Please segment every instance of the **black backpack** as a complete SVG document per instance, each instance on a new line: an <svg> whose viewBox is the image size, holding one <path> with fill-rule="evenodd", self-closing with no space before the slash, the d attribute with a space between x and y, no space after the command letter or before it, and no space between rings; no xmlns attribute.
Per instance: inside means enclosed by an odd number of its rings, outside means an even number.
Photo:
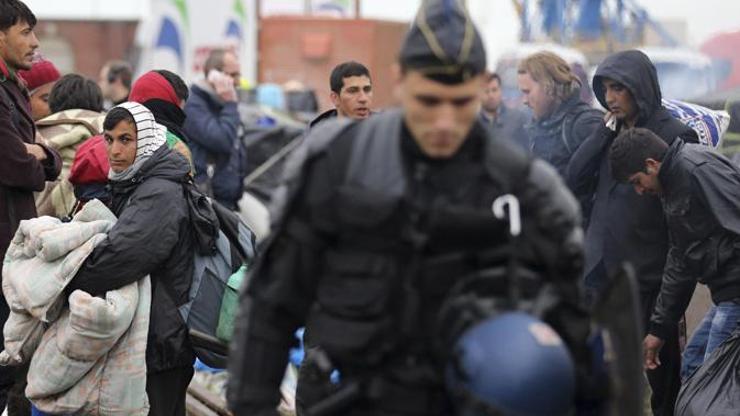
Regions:
<svg viewBox="0 0 740 416"><path fill-rule="evenodd" d="M197 357L208 366L218 368L225 368L228 354L228 346L216 337L224 297L230 277L244 265L250 265L256 254L255 235L238 215L205 195L189 180L184 185L184 189L196 242L192 282L187 302L178 308L182 318L188 327L191 341Z"/></svg>

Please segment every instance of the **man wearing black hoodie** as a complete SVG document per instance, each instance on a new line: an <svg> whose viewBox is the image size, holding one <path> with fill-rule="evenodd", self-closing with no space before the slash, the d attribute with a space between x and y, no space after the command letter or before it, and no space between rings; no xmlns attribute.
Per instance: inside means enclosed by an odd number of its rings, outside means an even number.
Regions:
<svg viewBox="0 0 740 416"><path fill-rule="evenodd" d="M596 71L593 81L593 90L601 105L608 111L604 118L605 122L580 147L573 156L568 167L567 179L571 188L581 201L593 201L583 210L590 210L585 246L585 266L584 271L586 292L593 300L607 282L609 272L624 262L630 262L637 273L642 304L643 325L647 326L659 292L668 248L668 233L659 198L655 196L641 197L627 184L619 184L609 172L608 149L621 130L632 127L643 127L655 133L669 145L678 137L687 142L698 142L694 131L671 116L661 103L662 97L655 67L645 54L635 49L614 54L606 58ZM678 343L678 329L676 324L666 334L666 343L660 354L661 367L646 372L652 391L652 409L656 416L672 415L675 402L680 386L680 351Z"/></svg>

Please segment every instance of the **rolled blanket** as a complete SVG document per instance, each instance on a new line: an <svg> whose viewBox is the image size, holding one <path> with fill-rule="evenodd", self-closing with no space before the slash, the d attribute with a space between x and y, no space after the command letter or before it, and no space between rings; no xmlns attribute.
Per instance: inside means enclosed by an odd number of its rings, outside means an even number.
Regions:
<svg viewBox="0 0 740 416"><path fill-rule="evenodd" d="M65 300L64 289L99 242L103 241L117 219L100 201L92 200L68 223L46 217L22 221L4 259L2 289L12 312L4 325L5 349L0 355L0 365L18 364L30 361L26 395L40 411L51 413L98 415L147 415L149 407L146 392L146 350L151 302L151 284L148 276L122 288L107 292L104 299L76 290Z"/></svg>

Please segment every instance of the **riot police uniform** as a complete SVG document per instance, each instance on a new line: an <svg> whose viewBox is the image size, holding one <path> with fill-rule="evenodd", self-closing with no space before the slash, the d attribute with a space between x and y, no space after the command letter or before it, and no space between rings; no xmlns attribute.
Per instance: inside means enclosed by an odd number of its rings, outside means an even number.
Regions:
<svg viewBox="0 0 740 416"><path fill-rule="evenodd" d="M559 303L546 318L578 356L589 321L570 319L578 314L579 295L577 285L582 259L578 204L551 167L540 161L534 161L504 138L493 138L486 126L476 119L461 148L451 158L435 159L426 156L407 127L402 110L390 110L360 123L340 120L324 124L313 131L287 164L285 182L275 195L274 228L248 288L242 296L231 355L231 379L227 396L230 408L238 415L273 414L279 399L279 389L295 329L306 324L313 344L320 346L340 374L339 392L349 392L343 406L337 408L336 415L448 415L454 411L444 387L444 365L440 362L439 311L452 287L463 277L503 264L511 254L506 222L496 219L491 211L493 201L508 193L520 200L523 228L517 255L531 269L538 270L558 294Z"/></svg>

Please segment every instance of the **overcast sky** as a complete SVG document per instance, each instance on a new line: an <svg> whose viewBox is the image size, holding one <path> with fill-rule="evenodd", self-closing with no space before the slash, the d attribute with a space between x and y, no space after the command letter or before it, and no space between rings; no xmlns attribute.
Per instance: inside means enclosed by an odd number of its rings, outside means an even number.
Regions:
<svg viewBox="0 0 740 416"><path fill-rule="evenodd" d="M740 0L632 0L644 6L656 20L675 19L686 21L687 27L687 45L695 48L716 32L740 30ZM24 0L42 18L71 18L76 19L123 18L138 19L148 15L150 0L127 0L123 1L103 0ZM511 0L467 0L474 18L486 41L486 44L492 63L502 51L510 48L517 43L519 34L519 22L513 7ZM413 18L421 0L361 0L363 17L409 21ZM262 0L263 10L302 10L306 0ZM249 11L253 9L256 0L243 0Z"/></svg>
<svg viewBox="0 0 740 416"><path fill-rule="evenodd" d="M721 31L740 30L740 0L633 0L647 9L651 15L659 19L684 19L688 24L690 45L697 46L714 33ZM137 18L145 14L150 0L127 0L123 1L103 0L24 0L41 17L92 18L102 15ZM516 38L518 31L518 21L513 9L512 0L467 0L472 10L478 10L476 18L485 20L488 30L500 35L503 39ZM380 18L407 21L412 19L421 0L361 0L363 15L369 18ZM264 8L274 7L291 9L293 3L300 9L305 0L262 0ZM257 0L243 0L248 7Z"/></svg>
<svg viewBox="0 0 740 416"><path fill-rule="evenodd" d="M719 31L740 30L740 0L634 0L646 8L651 15L658 19L682 19L687 21L689 32L689 41L694 45L698 45L712 34ZM375 17L402 20L412 19L420 2L419 0L362 0L363 14L367 17ZM506 37L509 31L518 31L518 23L510 0L468 0L471 10L483 3L489 3L485 6L496 11L490 18L490 24L500 27L501 35Z"/></svg>

